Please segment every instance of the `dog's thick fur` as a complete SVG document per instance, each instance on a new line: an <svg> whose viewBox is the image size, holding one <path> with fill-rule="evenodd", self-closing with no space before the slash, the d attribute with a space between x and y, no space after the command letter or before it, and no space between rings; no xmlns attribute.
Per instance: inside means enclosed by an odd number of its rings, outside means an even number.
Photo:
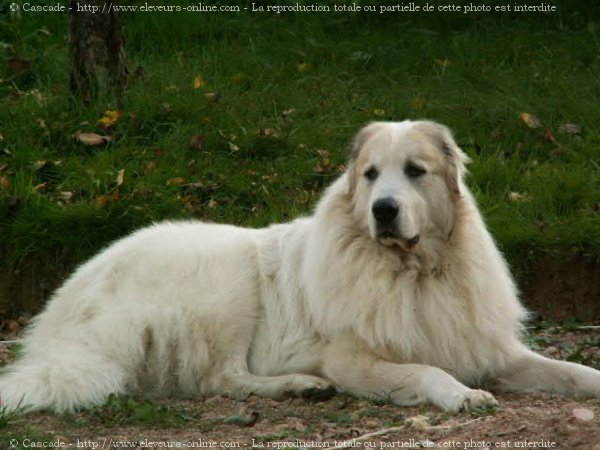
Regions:
<svg viewBox="0 0 600 450"><path fill-rule="evenodd" d="M360 396L381 395L402 406L429 402L450 411L496 403L492 395L481 387L503 391L545 390L563 394L600 397L600 372L577 364L546 359L528 350L519 337L525 315L508 268L486 228L470 193L462 181L466 157L457 146L447 128L429 121L396 123L374 123L361 130L354 141L348 171L327 189L313 216L259 230L195 222L158 224L122 239L82 266L56 293L45 309L35 320L26 337L24 356L0 378L0 396L5 406L62 411L103 403L110 393L139 392L146 394L200 396L223 394L238 397L331 392L331 387ZM392 203L393 218L382 225L382 214L375 215L375 201L382 199Z"/></svg>

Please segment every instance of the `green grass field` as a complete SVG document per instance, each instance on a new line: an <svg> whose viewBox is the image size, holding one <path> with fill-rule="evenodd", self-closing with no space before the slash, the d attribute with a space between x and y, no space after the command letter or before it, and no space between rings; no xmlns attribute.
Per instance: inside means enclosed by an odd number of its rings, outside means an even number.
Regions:
<svg viewBox="0 0 600 450"><path fill-rule="evenodd" d="M70 101L65 14L9 14L6 1L0 1L0 98L0 249L2 270L14 269L28 259L81 261L114 239L150 222L168 218L195 218L254 226L290 219L310 211L323 187L343 169L347 144L358 128L370 120L429 118L448 125L473 161L469 181L496 239L515 267L538 255L578 251L600 256L600 14L591 6L575 6L577 2L559 1L557 14L441 14L293 13L127 14L128 53L131 82L122 106L106 93L88 107ZM73 137L79 132L96 133L113 138L107 145L88 146ZM107 110L124 113L108 128L99 122ZM537 116L542 126L532 129L521 119L522 112Z"/></svg>

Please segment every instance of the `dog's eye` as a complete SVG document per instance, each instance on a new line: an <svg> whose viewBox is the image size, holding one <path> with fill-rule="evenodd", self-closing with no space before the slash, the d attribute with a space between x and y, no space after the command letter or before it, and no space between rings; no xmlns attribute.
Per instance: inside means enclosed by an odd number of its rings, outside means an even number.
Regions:
<svg viewBox="0 0 600 450"><path fill-rule="evenodd" d="M368 180L372 181L376 179L379 174L377 170L373 166L364 173L364 175Z"/></svg>
<svg viewBox="0 0 600 450"><path fill-rule="evenodd" d="M405 172L407 176L413 178L417 178L422 176L426 174L426 170L424 168L417 166L413 164L408 164L405 168Z"/></svg>

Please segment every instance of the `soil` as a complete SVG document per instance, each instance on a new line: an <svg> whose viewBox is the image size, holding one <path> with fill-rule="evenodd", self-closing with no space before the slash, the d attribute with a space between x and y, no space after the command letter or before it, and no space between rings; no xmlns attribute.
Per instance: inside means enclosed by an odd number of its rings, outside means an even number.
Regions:
<svg viewBox="0 0 600 450"><path fill-rule="evenodd" d="M347 448L474 448L479 449L510 448L549 448L567 450L600 450L600 400L567 399L544 394L497 394L498 408L466 413L446 414L433 407L397 407L384 402L338 395L327 401L315 403L300 399L277 401L252 397L242 402L216 396L202 401L169 400L147 403L137 400L70 415L35 413L15 417L0 433L0 448L32 448L31 444L44 442L65 448L211 448L299 448L330 448L345 442ZM600 363L600 329L567 329L554 327L533 329L528 340L535 348L550 357L575 360L598 367ZM10 362L13 353L4 344L0 349L0 362ZM145 406L150 407L150 414L139 414Z"/></svg>

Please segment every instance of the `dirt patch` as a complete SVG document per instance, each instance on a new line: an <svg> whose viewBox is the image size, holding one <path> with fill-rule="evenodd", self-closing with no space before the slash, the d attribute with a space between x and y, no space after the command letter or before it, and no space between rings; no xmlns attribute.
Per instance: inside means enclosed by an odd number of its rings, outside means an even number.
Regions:
<svg viewBox="0 0 600 450"><path fill-rule="evenodd" d="M561 321L572 318L587 322L600 322L600 262L595 258L578 254L566 257L546 258L533 263L524 279L519 282L525 303L533 311L540 315L543 319Z"/></svg>
<svg viewBox="0 0 600 450"><path fill-rule="evenodd" d="M327 402L312 404L302 400L291 400L283 402L254 398L241 402L219 397L202 402L170 402L179 412L187 417L185 424L177 427L145 426L128 426L105 424L91 413L65 417L42 414L33 414L18 420L0 436L5 442L41 439L52 442L63 442L66 447L82 447L86 441L89 448L146 448L181 444L179 448L207 446L213 441L219 447L229 443L229 447L252 448L320 448L333 447L349 439L348 448L530 448L551 448L567 450L600 450L600 404L598 400L576 401L537 395L499 395L500 407L494 412L484 416L470 413L446 415L431 407L401 408L390 405L379 405L345 396L338 396ZM259 416L251 428L227 423L229 417L247 414L253 411ZM591 412L594 417L589 420L576 419L577 409Z"/></svg>

